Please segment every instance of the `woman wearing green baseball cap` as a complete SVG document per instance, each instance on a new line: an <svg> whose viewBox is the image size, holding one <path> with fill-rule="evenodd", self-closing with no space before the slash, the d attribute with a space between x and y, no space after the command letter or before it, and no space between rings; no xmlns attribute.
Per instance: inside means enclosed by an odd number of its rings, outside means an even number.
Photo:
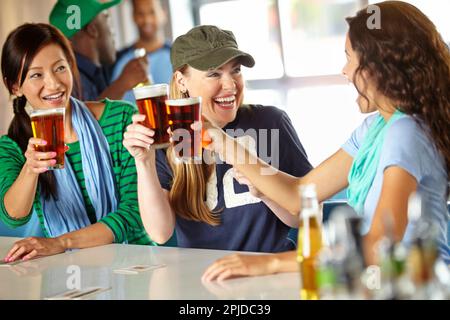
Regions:
<svg viewBox="0 0 450 320"><path fill-rule="evenodd" d="M145 119L145 115L136 115L124 136L124 145L135 158L138 176L138 197L141 215L145 228L155 242L164 243L176 229L177 244L183 247L269 252L279 252L295 248L295 243L288 238L289 228L298 226L298 219L260 193L234 172L233 167L225 163L199 164L187 164L176 160L170 147L166 151L151 148L153 132L140 124ZM250 54L240 51L232 32L213 26L198 26L176 39L172 46L171 60L174 71L171 83L171 98L202 97L202 114L238 139L254 146L253 151L261 154L270 149L272 164L282 170L299 177L308 173L312 169L304 150L286 113L275 107L243 104L244 82L240 66L253 67L255 62Z"/></svg>
<svg viewBox="0 0 450 320"><path fill-rule="evenodd" d="M136 176L134 160L124 148L121 142L125 127L130 123L136 107L124 102L107 100L85 103L72 97L73 88L78 76L76 62L69 42L60 31L51 25L30 23L18 27L10 33L2 49L1 67L4 83L13 98L14 116L7 135L0 137L0 200L0 218L7 226L15 227L27 224L32 213L38 216L45 238L33 237L16 242L5 258L6 262L60 253L68 249L89 247L117 242L148 244L152 243L146 234L139 216L136 195ZM48 144L43 139L33 138L28 108L43 111L56 108L65 108L64 141L70 148L65 153L64 168L48 171L55 163L56 150L38 151L38 146Z"/></svg>

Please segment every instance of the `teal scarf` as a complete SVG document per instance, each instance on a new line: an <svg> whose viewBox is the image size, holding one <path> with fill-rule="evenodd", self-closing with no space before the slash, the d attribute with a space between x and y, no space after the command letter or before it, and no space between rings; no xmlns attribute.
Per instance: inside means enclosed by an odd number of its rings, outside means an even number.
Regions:
<svg viewBox="0 0 450 320"><path fill-rule="evenodd" d="M353 207L358 214L362 215L366 198L374 180L377 170L386 133L389 128L397 119L401 118L404 114L398 110L391 116L387 123L380 113L370 126L354 160L348 176L349 185L347 191L348 204Z"/></svg>

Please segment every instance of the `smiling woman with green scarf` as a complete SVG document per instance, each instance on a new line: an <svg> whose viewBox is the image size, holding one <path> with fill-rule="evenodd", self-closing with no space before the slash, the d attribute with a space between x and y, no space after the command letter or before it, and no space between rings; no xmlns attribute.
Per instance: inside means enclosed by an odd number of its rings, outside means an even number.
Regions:
<svg viewBox="0 0 450 320"><path fill-rule="evenodd" d="M416 224L407 220L407 205L409 196L416 191L421 194L427 205L422 217L433 221L438 227L437 241L441 258L450 264L447 236L448 215L447 211L448 183L450 164L450 52L432 22L414 6L400 1L388 1L377 4L382 18L380 29L369 29L366 23L371 16L366 9L359 11L356 16L347 19L349 26L345 47L347 62L342 72L356 88L359 93L357 102L362 113L373 113L353 133L349 140L333 155L301 179L276 170L246 151L236 142L220 130L209 128L208 132L214 142L209 146L237 168L259 191L294 214L298 214L301 205L298 193L299 185L312 183L316 185L319 201L323 201L347 187L349 203L363 218L362 232L365 240L367 264L377 263L375 252L377 242L386 234L385 221L392 221L393 236L408 246L415 231ZM294 251L281 254L262 256L233 255L220 259L207 269L204 275L204 280L221 279L245 275L257 275L298 270ZM239 163L236 158L243 153L250 158L248 163ZM233 144L237 151L233 154L228 152Z"/></svg>

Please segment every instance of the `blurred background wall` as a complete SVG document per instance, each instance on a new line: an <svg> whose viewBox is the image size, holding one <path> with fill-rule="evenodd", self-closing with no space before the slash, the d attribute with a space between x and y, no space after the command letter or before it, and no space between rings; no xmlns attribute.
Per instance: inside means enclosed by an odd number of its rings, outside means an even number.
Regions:
<svg viewBox="0 0 450 320"><path fill-rule="evenodd" d="M340 74L345 61L344 44L347 27L344 18L354 14L359 8L378 1L364 0L161 0L163 6L169 15L169 21L165 30L166 36L169 41L198 24L214 24L233 31L241 48L255 56L256 66L252 69L244 69L243 74L247 81L246 102L273 105L283 109L289 114L313 165L318 164L338 149L364 117L360 112L355 102L356 96L355 91ZM49 13L56 0L0 0L0 43L3 44L8 33L23 22L47 22ZM137 33L132 21L130 0L123 0L121 4L111 9L111 15L114 28L117 50L130 44L136 39ZM446 41L450 42L450 0L406 0L424 11L436 25ZM5 87L0 84L0 134L5 134L12 116L12 109Z"/></svg>

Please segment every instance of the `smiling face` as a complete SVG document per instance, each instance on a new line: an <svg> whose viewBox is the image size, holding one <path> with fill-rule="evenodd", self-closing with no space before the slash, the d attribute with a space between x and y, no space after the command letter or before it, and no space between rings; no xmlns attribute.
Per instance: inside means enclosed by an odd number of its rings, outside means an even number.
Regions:
<svg viewBox="0 0 450 320"><path fill-rule="evenodd" d="M14 90L14 94L19 96L24 95L29 103L36 109L47 109L59 107L67 107L73 86L73 78L69 63L61 47L55 44L49 44L41 49L36 55L32 61L29 68L24 81L20 88L16 85Z"/></svg>
<svg viewBox="0 0 450 320"><path fill-rule="evenodd" d="M207 71L202 71L189 67L184 74L178 71L176 75L177 81L180 91L187 91L191 97L202 97L202 113L217 125L222 128L228 123L235 119L237 111L243 100L243 92L244 84L241 72L241 65L238 59L234 59L218 68Z"/></svg>
<svg viewBox="0 0 450 320"><path fill-rule="evenodd" d="M140 38L148 41L152 40L156 37L159 30L166 21L166 17L164 12L161 7L159 0L134 0L133 3L133 18L139 32Z"/></svg>
<svg viewBox="0 0 450 320"><path fill-rule="evenodd" d="M347 34L345 46L345 50L347 61L341 73L364 95L368 98L368 102L361 94L358 95L357 102L362 113L369 113L377 110L375 102L375 96L373 87L372 83L368 80L364 72L360 73L361 72L356 73L359 66L359 58L357 52L353 50L350 40Z"/></svg>

